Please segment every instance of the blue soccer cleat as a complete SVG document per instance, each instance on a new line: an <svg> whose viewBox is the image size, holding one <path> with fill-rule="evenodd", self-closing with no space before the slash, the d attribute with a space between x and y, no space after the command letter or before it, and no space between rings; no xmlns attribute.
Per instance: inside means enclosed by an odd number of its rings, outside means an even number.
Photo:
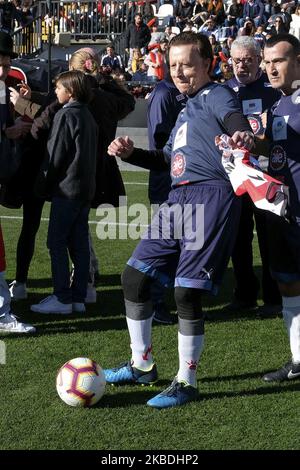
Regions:
<svg viewBox="0 0 300 470"><path fill-rule="evenodd" d="M147 404L152 407L161 409L166 408L183 405L184 404L197 399L198 397L198 389L194 387L183 381L178 383L176 376L172 383L168 388L148 401Z"/></svg>
<svg viewBox="0 0 300 470"><path fill-rule="evenodd" d="M105 377L107 383L119 385L133 383L131 384L151 385L157 381L158 376L157 371L156 364L153 364L152 368L148 371L143 371L136 368L132 366L130 362L125 363L117 367L112 369L107 369L103 370Z"/></svg>

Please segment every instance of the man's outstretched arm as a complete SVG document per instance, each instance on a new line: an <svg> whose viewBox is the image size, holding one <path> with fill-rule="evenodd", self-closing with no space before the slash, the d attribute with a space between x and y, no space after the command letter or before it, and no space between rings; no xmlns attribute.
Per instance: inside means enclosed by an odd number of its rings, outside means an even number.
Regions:
<svg viewBox="0 0 300 470"><path fill-rule="evenodd" d="M151 151L134 147L133 141L127 136L117 138L108 146L108 154L122 159L122 160L134 165L139 166L146 169L157 170L168 170L170 165L166 162L165 157L163 150L151 150Z"/></svg>

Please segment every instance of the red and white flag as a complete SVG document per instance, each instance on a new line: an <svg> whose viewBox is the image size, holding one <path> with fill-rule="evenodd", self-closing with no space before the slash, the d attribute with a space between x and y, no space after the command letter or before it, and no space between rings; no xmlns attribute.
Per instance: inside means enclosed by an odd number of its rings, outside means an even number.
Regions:
<svg viewBox="0 0 300 470"><path fill-rule="evenodd" d="M286 218L289 198L289 188L260 169L256 160L250 156L249 150L242 148L233 149L229 144L229 136L224 134L215 138L215 143L222 152L222 164L229 178L235 193L238 197L247 192L257 208L269 211L279 216Z"/></svg>

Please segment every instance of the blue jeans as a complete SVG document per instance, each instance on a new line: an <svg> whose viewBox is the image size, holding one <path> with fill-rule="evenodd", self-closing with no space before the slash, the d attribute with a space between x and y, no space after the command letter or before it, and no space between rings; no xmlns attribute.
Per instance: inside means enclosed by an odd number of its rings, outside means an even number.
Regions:
<svg viewBox="0 0 300 470"><path fill-rule="evenodd" d="M61 302L65 303L80 302L84 302L86 294L89 272L89 250L88 219L90 207L89 203L76 200L71 200L54 196L52 200L49 223L47 245L50 253L53 282L54 287L53 292ZM70 283L69 254L74 266L74 275L71 287Z"/></svg>
<svg viewBox="0 0 300 470"><path fill-rule="evenodd" d="M10 312L10 305L11 299L10 295L9 288L5 279L5 272L1 272L0 275L0 318Z"/></svg>

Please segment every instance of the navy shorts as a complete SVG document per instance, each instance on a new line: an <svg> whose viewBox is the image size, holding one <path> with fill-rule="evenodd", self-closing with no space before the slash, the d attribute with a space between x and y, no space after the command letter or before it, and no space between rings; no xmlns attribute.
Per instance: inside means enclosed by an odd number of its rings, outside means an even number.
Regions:
<svg viewBox="0 0 300 470"><path fill-rule="evenodd" d="M267 225L269 249L270 265L272 277L280 283L292 283L300 280L300 227L295 223L288 223L282 218L267 212Z"/></svg>
<svg viewBox="0 0 300 470"><path fill-rule="evenodd" d="M155 215L147 231L133 253L127 264L156 279L163 285L167 287L176 286L203 289L216 295L233 248L239 223L240 209L240 200L234 195L231 185L225 182L214 181L213 182L181 186L171 191L167 202L163 204Z"/></svg>

